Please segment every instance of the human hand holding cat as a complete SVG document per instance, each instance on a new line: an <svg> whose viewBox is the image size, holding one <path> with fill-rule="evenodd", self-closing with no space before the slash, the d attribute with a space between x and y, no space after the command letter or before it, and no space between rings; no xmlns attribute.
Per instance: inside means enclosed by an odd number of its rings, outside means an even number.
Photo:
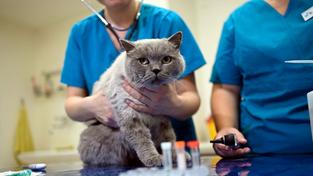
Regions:
<svg viewBox="0 0 313 176"><path fill-rule="evenodd" d="M118 126L115 120L114 121L113 111L111 105L103 94L100 91L95 94L91 96L90 95L91 100L89 104L89 106L93 113L96 119L102 123L109 126L114 128L118 128Z"/></svg>
<svg viewBox="0 0 313 176"><path fill-rule="evenodd" d="M131 99L126 99L125 101L128 105L129 106L135 110L141 112L143 112L154 115L166 115L171 116L173 113L173 111L176 111L181 103L179 96L176 89L176 84L174 83L170 84L162 85L157 89L153 89L143 88L137 89L128 82L129 81L124 80L124 82L123 87L128 94L139 101L141 104L136 103L130 100Z"/></svg>

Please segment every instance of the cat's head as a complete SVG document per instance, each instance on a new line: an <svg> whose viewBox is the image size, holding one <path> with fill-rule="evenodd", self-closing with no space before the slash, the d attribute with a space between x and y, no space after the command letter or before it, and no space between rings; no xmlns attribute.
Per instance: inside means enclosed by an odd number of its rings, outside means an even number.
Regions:
<svg viewBox="0 0 313 176"><path fill-rule="evenodd" d="M177 33L168 38L160 39L149 39L139 40L135 42L125 41L127 40L121 40L121 44L125 50L127 57L126 56L125 66L126 76L135 86L140 87L157 87L175 80L184 72L185 67L185 63L183 58L180 53L180 49L182 38L182 32L177 32Z"/></svg>

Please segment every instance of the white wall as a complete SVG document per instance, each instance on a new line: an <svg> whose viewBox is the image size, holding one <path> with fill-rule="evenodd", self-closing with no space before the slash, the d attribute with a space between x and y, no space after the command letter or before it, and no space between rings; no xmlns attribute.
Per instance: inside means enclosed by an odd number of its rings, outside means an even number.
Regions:
<svg viewBox="0 0 313 176"><path fill-rule="evenodd" d="M15 128L18 117L18 112L21 98L25 98L27 106L31 103L28 101L31 96L30 77L30 69L33 58L33 51L34 51L32 38L33 34L31 30L15 24L11 24L10 22L0 19L0 94L0 159L0 167L11 166L15 163L13 157L13 141L15 132Z"/></svg>
<svg viewBox="0 0 313 176"><path fill-rule="evenodd" d="M63 61L66 44L69 31L72 24L83 16L88 14L84 14L81 16L69 17L68 19L57 24L51 24L51 26L47 26L40 29L27 28L18 24L13 24L3 19L0 20L0 78L1 82L0 91L0 157L0 168L11 167L16 164L13 155L13 148L14 138L18 117L18 112L21 98L25 99L29 122L33 136L34 143L37 150L53 149L58 147L75 146L77 145L80 132L82 128L82 124L72 122L68 118L67 125L60 128L54 128L59 122L55 119L65 115L64 106L65 92L57 93L50 98L34 96L32 90L31 77L35 75L41 85L44 81L42 71L49 71L61 68ZM56 82L60 81L58 76L53 80Z"/></svg>
<svg viewBox="0 0 313 176"><path fill-rule="evenodd" d="M43 150L67 147L75 147L78 142L80 132L83 126L82 124L71 121L66 115L64 107L66 92L57 92L48 98L44 96L39 97L33 96L32 99L34 105L31 110L33 114L32 118L36 121L34 135L37 149ZM67 41L69 32L73 24L88 13L88 11L86 14L70 17L61 22L52 24L35 30L36 36L33 37L34 43L36 50L34 54L34 68L31 73L37 77L42 84L44 81L42 72L58 70L62 68ZM59 85L60 75L54 76L54 86ZM66 125L54 126L64 122ZM45 139L45 143L41 141Z"/></svg>

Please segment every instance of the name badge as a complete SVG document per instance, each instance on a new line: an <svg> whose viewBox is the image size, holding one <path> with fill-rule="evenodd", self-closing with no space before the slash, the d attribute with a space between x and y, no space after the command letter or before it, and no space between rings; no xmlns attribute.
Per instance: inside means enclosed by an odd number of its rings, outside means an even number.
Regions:
<svg viewBox="0 0 313 176"><path fill-rule="evenodd" d="M302 17L303 17L304 21L307 21L313 17L313 5L312 7L301 13Z"/></svg>

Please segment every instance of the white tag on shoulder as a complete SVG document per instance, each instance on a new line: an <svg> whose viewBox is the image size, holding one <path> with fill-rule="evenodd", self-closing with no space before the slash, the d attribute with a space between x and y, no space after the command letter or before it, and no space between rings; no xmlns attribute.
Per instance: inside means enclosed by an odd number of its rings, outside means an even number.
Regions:
<svg viewBox="0 0 313 176"><path fill-rule="evenodd" d="M313 6L311 7L305 11L301 13L302 17L303 17L304 21L307 21L313 17Z"/></svg>

